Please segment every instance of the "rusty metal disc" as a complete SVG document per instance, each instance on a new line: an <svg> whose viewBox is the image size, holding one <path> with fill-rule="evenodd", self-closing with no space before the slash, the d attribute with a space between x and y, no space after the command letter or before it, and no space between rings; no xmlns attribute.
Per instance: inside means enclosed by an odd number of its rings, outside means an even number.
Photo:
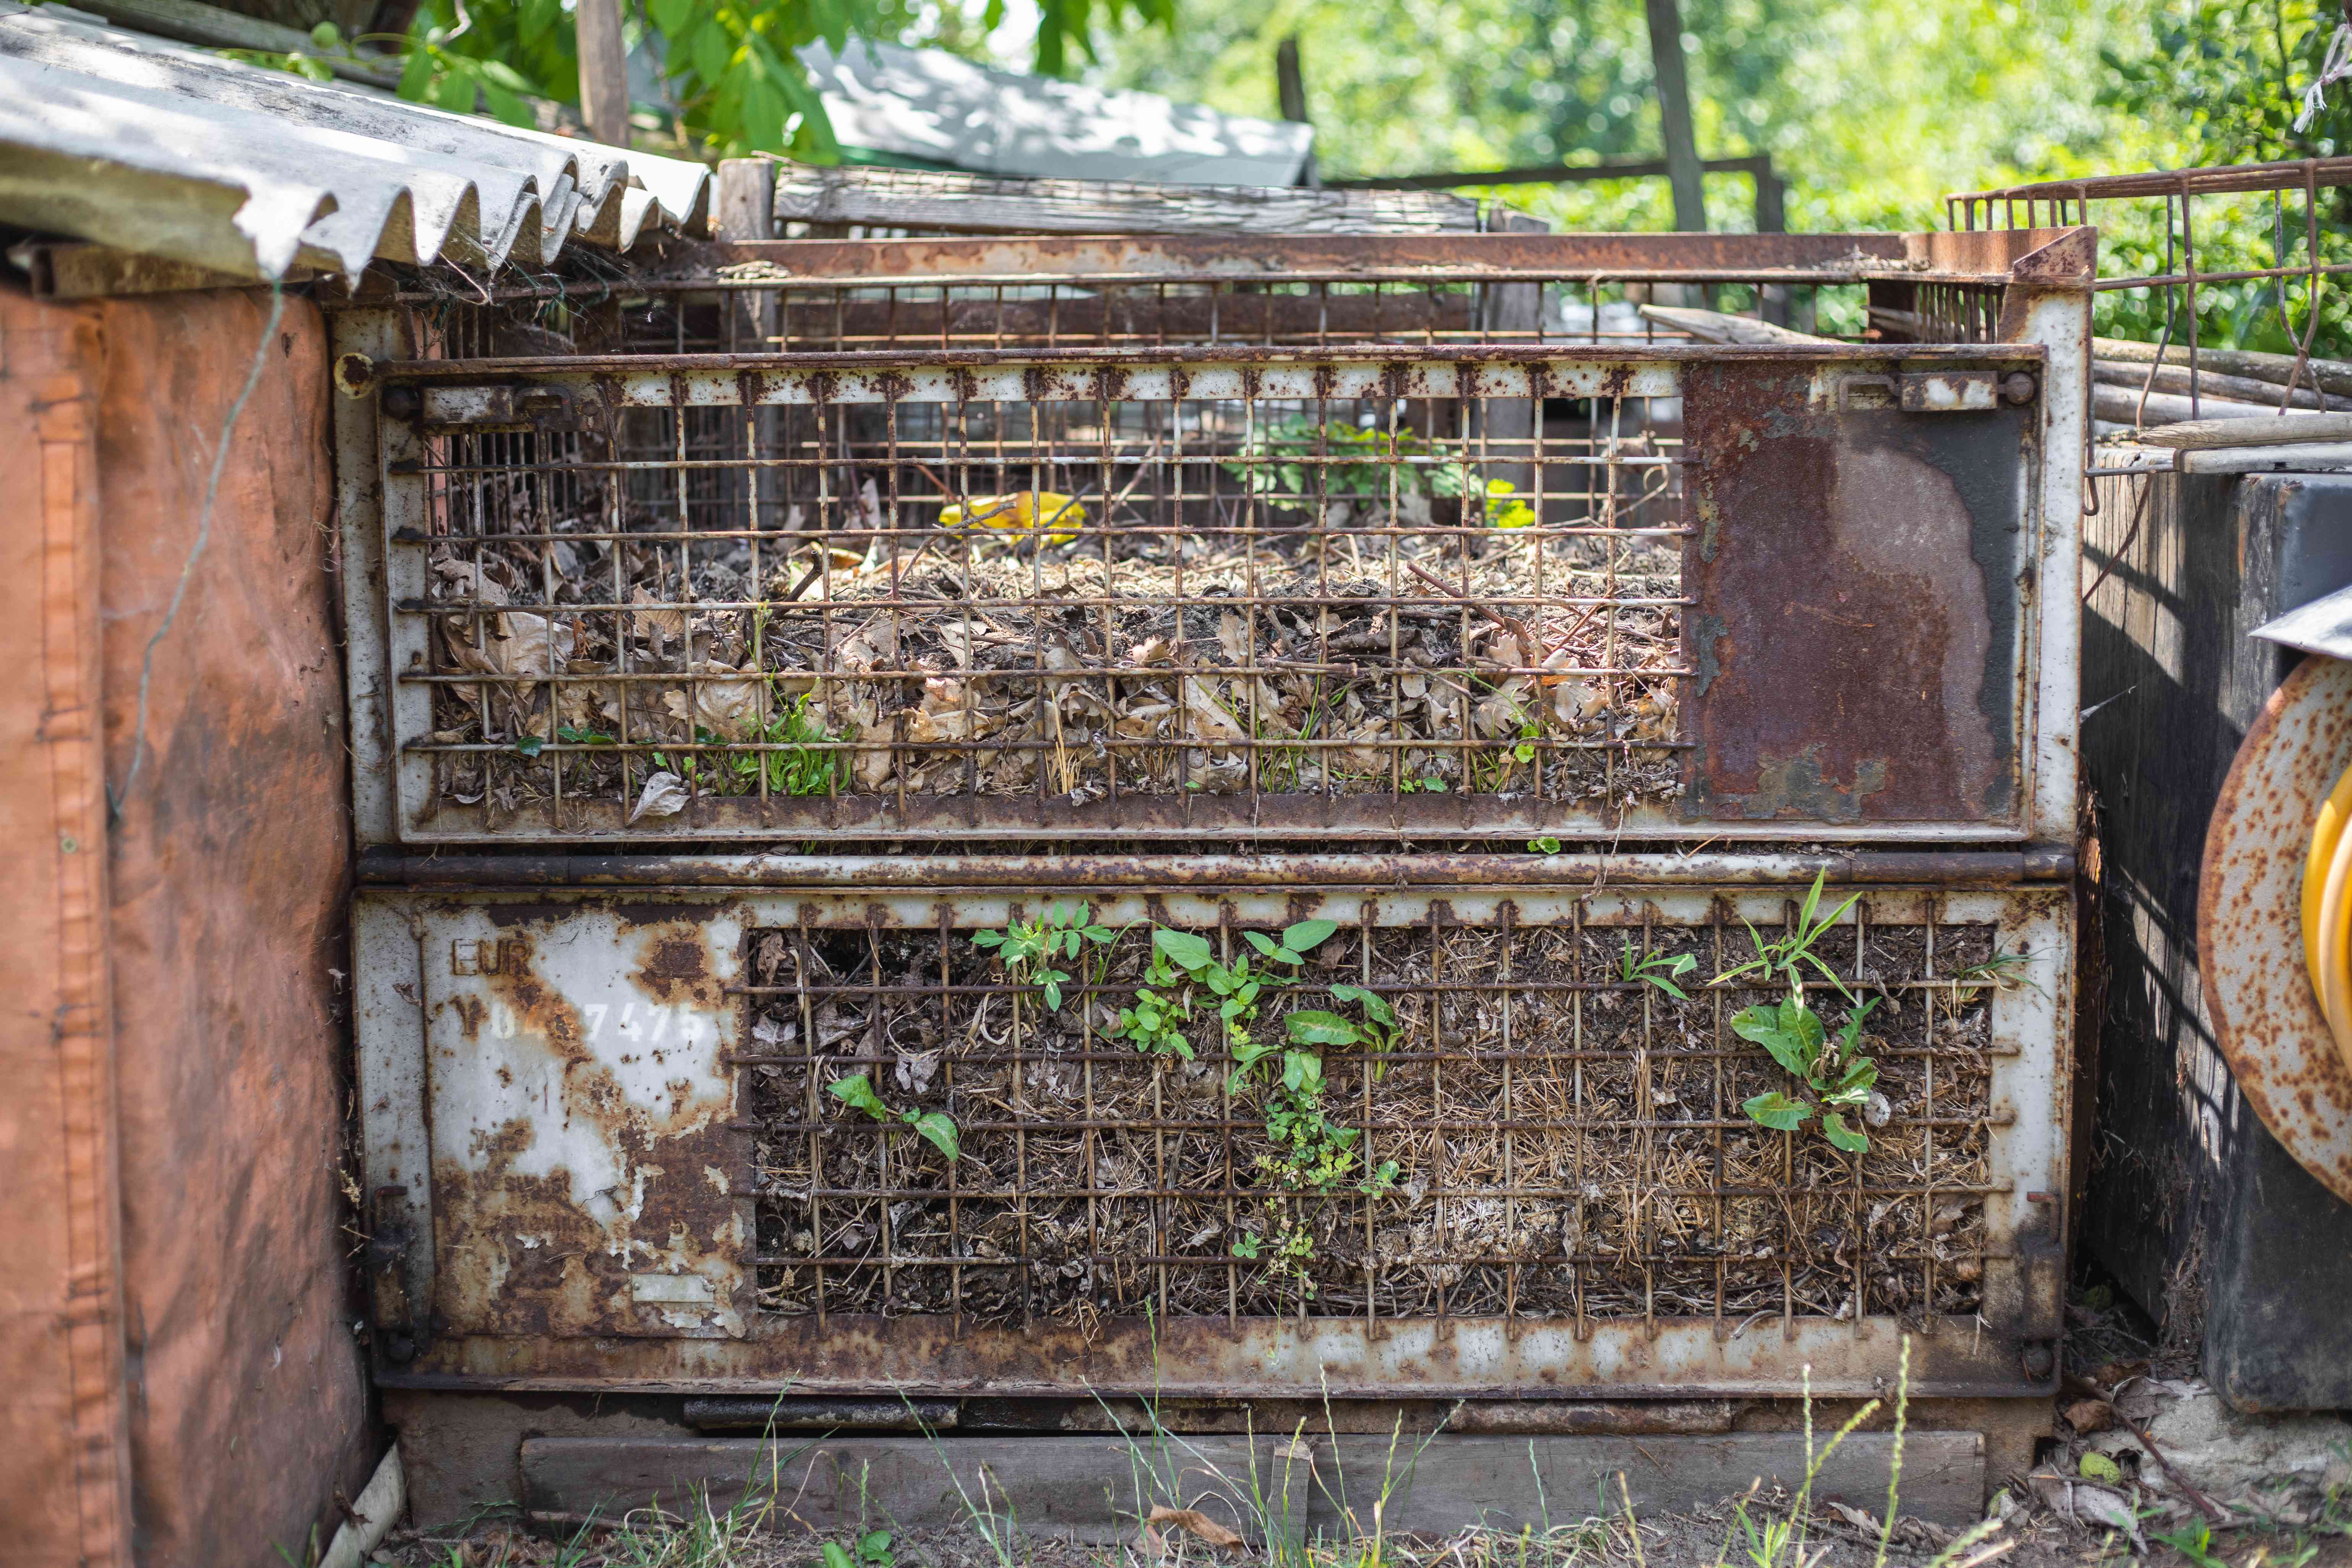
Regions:
<svg viewBox="0 0 2352 1568"><path fill-rule="evenodd" d="M2199 942L2201 983L2220 1047L2248 1102L2288 1152L2341 1198L2352 1203L2352 1073L2335 1047L2306 974L2302 942L2301 889L2311 829L2319 806L2352 759L2352 663L2315 656L2289 675L2249 731L2223 785L2207 837L2200 889Z"/></svg>

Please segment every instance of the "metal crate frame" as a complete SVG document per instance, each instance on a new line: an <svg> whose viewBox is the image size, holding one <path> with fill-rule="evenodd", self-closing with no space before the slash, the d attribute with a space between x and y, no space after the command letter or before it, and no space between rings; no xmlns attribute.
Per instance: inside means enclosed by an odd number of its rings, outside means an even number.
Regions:
<svg viewBox="0 0 2352 1568"><path fill-rule="evenodd" d="M1842 861L1699 855L1520 863L1490 858L1097 861L1092 879L1069 862L793 859L514 862L521 886L460 888L483 864L404 862L377 874L433 876L443 887L367 889L356 908L358 1019L379 1377L391 1385L1021 1394L1159 1391L1173 1396L1524 1397L1793 1394L1807 1365L1815 1394L1872 1394L1894 1374L1900 1334L1912 1331L1915 1394L2021 1395L2048 1391L2061 1319L2073 963L2065 857L1986 853ZM751 1306L759 1201L739 1057L751 1057L744 935L759 928L870 933L990 928L1056 898L1087 900L1109 924L1147 918L1205 929L1273 929L1316 915L1388 927L1619 930L1785 919L1809 866L1827 865L1872 922L1991 922L1999 949L2032 954L2030 976L1985 998L1990 1027L1979 1303L1969 1317L1730 1315L1565 1317L1415 1315L1053 1318L996 1327L950 1314L762 1316Z"/></svg>
<svg viewBox="0 0 2352 1568"><path fill-rule="evenodd" d="M1664 395L1694 375L1771 363L1780 349L1614 348L1603 354L1493 346L1087 353L931 353L782 360L755 356L386 366L407 350L397 311L359 309L339 318L342 509L354 731L354 798L362 842L543 843L823 837L830 840L1181 837L1234 833L1303 841L1540 836L1898 838L1916 835L1990 841L2063 840L2072 823L2074 601L2039 584L2073 577L2082 393L2083 230L2017 234L1868 237L1841 267L1824 265L1822 237L1347 237L1264 240L1244 254L1181 237L1051 241L780 242L715 247L692 284L754 302L761 281L815 290L918 284L948 293L1078 279L1134 284L1420 280L1535 296L1573 261L1608 264L1624 278L1748 280L1763 310L1776 289L1812 281L1938 290L1973 301L1955 336L2000 339L1980 349L1803 350L1816 369L1810 398L1838 397L1836 380L2030 364L2042 381L2017 512L2027 537L2004 568L1979 562L2002 636L2011 721L1969 735L1938 727L1873 754L1975 754L2006 779L1990 809L1906 805L1860 757L1808 755L1822 735L1680 734L1670 743L1734 757L1728 780L1699 778L1679 809L1573 810L1531 795L1516 801L1402 795L1351 797L1261 795L1254 765L1243 795L1138 797L1074 810L1046 795L1044 768L1034 799L929 796L706 800L668 821L627 824L625 800L607 810L490 823L491 807L425 816L431 759L412 750L432 728L418 682L400 674L422 650L418 426L377 418L387 384L439 412L478 421L510 409L513 388L538 384L563 398L760 411L855 396L959 398L984 376L1096 395L1222 374L1238 391L1290 374L1307 396L1343 375L1393 378L1400 357L1425 384L1445 380L1490 404L1636 386ZM1773 575L1750 560L1731 575L1759 588L1748 633L1766 633ZM1481 424L1480 444L1541 456L1502 416ZM1672 679L1711 689L1717 670L1708 647L1694 647ZM1496 342L1528 344L1521 328L1496 320ZM1888 711L1878 727L1900 735L1907 715ZM1780 678L1804 658L1769 658Z"/></svg>

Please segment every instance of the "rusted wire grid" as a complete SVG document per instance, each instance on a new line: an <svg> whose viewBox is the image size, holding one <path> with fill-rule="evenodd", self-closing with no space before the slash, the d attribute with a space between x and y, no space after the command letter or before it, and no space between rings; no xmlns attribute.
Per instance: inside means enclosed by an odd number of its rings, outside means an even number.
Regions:
<svg viewBox="0 0 2352 1568"><path fill-rule="evenodd" d="M983 437L982 470L993 476L975 482L970 440L908 441L892 407L879 444L890 491L887 501L871 479L850 498L832 492L831 471L863 456L835 411L829 440L821 423L807 451L780 458L761 458L745 424L745 456L694 457L691 427L718 411L685 411L666 416L667 452L658 458L596 461L557 441L544 457L526 448L546 438L493 433L456 439L474 449L453 453L428 471L439 497L436 533L440 597L401 608L435 617L445 631L437 645L450 657L439 669L409 677L456 691L504 689L510 718L529 705L540 710L529 770L515 767L508 732L494 733L498 705L486 695L460 698L480 729L465 736L468 715L440 705L435 736L417 749L459 757L482 753L492 767L544 772L543 793L561 799L567 754L601 767L618 780L605 786L625 799L641 773L633 777L630 758L659 751L855 753L863 771L866 758L905 753L896 734L888 741L804 737L786 745L738 736L715 744L683 731L686 711L701 712L697 686L726 689L738 708L753 706L753 735L766 734L780 694L764 686L739 649L694 668L684 617L732 614L754 624L740 642L762 643L758 669L788 680L817 682L821 708L842 670L826 668L841 639L839 616L857 613L836 580L844 576L830 548L820 548L809 570L794 569L772 582L763 559L803 546L754 528L709 527L710 519L756 506L761 483L795 473L814 479L826 542L848 539L866 548L866 613L887 614L891 647L910 619L953 617L970 656L972 614L1014 609L1034 616L1052 570L1051 606L1058 614L1077 610L1097 616L1105 647L1114 642L1113 613L1157 612L1174 634L1204 595L1186 584L1185 550L1224 543L1227 583L1208 573L1216 614L1241 613L1254 632L1264 619L1279 629L1278 610L1388 616L1390 649L1368 670L1354 658L1274 659L1255 637L1239 659L1185 658L1167 676L1188 683L1261 680L1270 671L1290 678L1390 679L1389 707L1396 709L1401 685L1427 688L1431 678L1452 688L1458 710L1499 682L1601 679L1613 697L1618 677L1643 677L1659 695L1661 721L1654 726L1663 740L1672 722L1664 717L1675 700L1664 684L1690 673L1666 650L1674 637L1671 616L1686 602L1676 594L1639 593L1647 586L1673 585L1671 557L1665 554L1686 532L1679 525L1641 526L1643 517L1674 505L1675 458L1658 444L1615 429L1571 446L1552 436L1514 440L1490 436L1490 411L1476 411L1475 437L1451 449L1482 458L1478 471L1509 460L1530 482L1512 495L1525 517L1577 508L1589 523L1544 522L1504 536L1485 523L1478 500L1433 501L1406 488L1402 477L1431 462L1414 463L1406 409L1391 405L1384 450L1369 455L1331 451L1330 406L1318 407L1314 449L1250 449L1262 416L1255 405L1244 405L1235 433L1229 412L1195 409L1195 424L1227 426L1224 439L1188 459L1181 405L1172 422L1143 418L1121 445L1118 419L1107 405L1093 410L1097 450L1071 455L1079 445L1031 441L1016 448L992 409L984 422L996 430L992 452ZM1077 523L1061 562L1048 563L1046 551L1003 552L972 531L945 537L938 528L901 525L928 509L935 523L939 509L1025 471L1038 488L1058 482L1049 473L1087 464L1098 468L1097 496L1130 497L1147 475L1152 486L1142 505L1113 527ZM1255 710L1246 733L1221 737L1246 752L1249 788L1265 784L1257 766L1261 752L1287 760L1296 784L1300 756L1329 751L1362 752L1373 748L1310 733L1263 734ZM545 653L520 674L488 669L480 655L514 608L528 605L541 617ZM1454 622L1454 659L1424 675L1412 673L1397 645L1407 618ZM1522 657L1536 653L1526 634L1549 617L1558 646L1544 646L1544 666L1508 654L1463 658L1474 638L1525 612L1529 626L1517 626L1507 647ZM982 745L934 734L921 742L966 762L1007 752L1066 752L1056 731ZM1316 519L1305 529L1279 526L1257 476L1283 468L1292 491L1309 490L1288 504ZM946 673L936 661L850 671L866 686L901 689ZM1509 750L1608 752L1610 742L1553 733L1509 735ZM597 715L575 715L575 721L551 726L547 711L588 687L604 696L602 716L619 734L594 721ZM558 571L592 549L606 555L612 569L610 593L593 594L577 579L585 574ZM1025 673L1032 696L1073 688L1069 669L1046 668L1039 645ZM1566 584L1598 550L1600 593L1546 592L1546 563ZM663 726L613 689L657 688L680 723ZM766 651L797 641L793 628L816 632L815 657L774 668ZM1170 752L1167 738L1097 737L1096 756L1120 751ZM708 592L716 552L734 552L743 567L730 575L736 596ZM1493 737L1429 736L1442 768L1446 753L1492 750ZM648 659L626 646L651 617L670 622ZM1496 585L1491 562L1497 556L1522 564L1522 592ZM1023 412L1033 435L1041 423L1068 430L1070 405ZM1362 526L1331 529L1332 507L1382 509ZM583 677L574 672L591 637L616 656ZM1650 575L1633 578L1629 593L1619 570L1633 552L1651 550ZM1561 653L1578 631L1599 643L1601 657L1564 659ZM1284 593L1260 592L1262 572L1286 569L1290 578ZM1418 499L1428 520L1398 526L1401 501ZM935 489L916 496L901 486L908 465ZM1412 785L1401 759L1384 769L1391 791ZM1333 559L1344 545L1345 596L1333 594ZM1548 484L1544 476L1563 471L1586 479L1580 489ZM1311 548L1316 584L1301 591L1297 568ZM1418 418L1433 426L1449 414L1426 399ZM813 606L788 600L787 575L793 589L815 588ZM1360 475L1369 468L1385 479L1385 494L1370 493ZM709 480L741 479L734 497L714 494ZM1098 570L1101 591L1086 593L1074 577ZM563 730L595 731L593 744L566 741ZM608 510L607 527L579 527L582 517ZM1333 487L1329 476L1340 468L1357 476L1354 486ZM1123 786L1115 760L1103 783L1114 793ZM1161 778L1160 789L1196 787L1185 777ZM1465 520L1438 521L1437 507L1449 504ZM1641 649L1643 663L1611 657L1624 647ZM450 793L464 797L467 775L449 776ZM1463 587L1455 587L1428 569L1444 564ZM1174 747L1177 774L1185 770L1189 747ZM989 671L990 679L1017 682L1012 670ZM947 579L936 568L953 563L961 579ZM1045 789L1046 771L1034 769L1034 788ZM1524 721L1518 728L1555 731L1551 724ZM1380 578L1365 576L1366 546ZM1139 559L1160 553L1156 575ZM645 497L644 487L656 483L669 493ZM677 657L664 658L662 644L679 644ZM769 779L760 769L757 791L764 799ZM690 596L685 585L700 580L706 591ZM630 505L660 505L632 518ZM942 482L938 468L958 473L958 480ZM912 568L928 555L933 575ZM762 596L744 596L741 590L765 585ZM1598 706L1589 693L1578 700L1591 710ZM1622 406L1612 406L1611 425L1622 420Z"/></svg>
<svg viewBox="0 0 2352 1568"><path fill-rule="evenodd" d="M2186 317L2188 385L2191 417L2198 416L2202 394L2198 291L2200 286L2275 279L2275 306L2285 338L2296 345L2294 363L2277 394L2282 413L2302 388L2320 319L2320 303L2325 279L2352 270L2352 262L2322 262L2316 210L2319 189L2352 184L2352 156L2153 172L2042 184L1947 196L1948 227L1975 229L1980 209L1989 228L1997 205L2009 222L2021 202L2028 228L2040 217L2053 226L2093 223L2093 201L2161 199L2164 203L2166 260L2161 273L2100 278L2091 285L2097 293L2145 289L2164 290L2165 323L2142 385L2135 425L2144 423L2147 399L2165 362L2181 313ZM2193 204L2198 195L2263 194L2273 195L2273 267L2199 270ZM2304 261L2287 265L2284 193L2296 190L2305 195ZM2295 278L2305 281L2303 326L2297 329L2289 310L2286 282Z"/></svg>
<svg viewBox="0 0 2352 1568"><path fill-rule="evenodd" d="M1533 1048L1406 1051L1378 1060L1332 1052L1335 1086L1351 1077L1367 1162L1400 1157L1427 1183L1416 1200L1337 1196L1310 1200L1319 1288L1313 1304L1282 1297L1280 1283L1245 1278L1245 1268L1213 1245L1265 1196L1247 1181L1265 1132L1217 1096L1216 1114L1167 1114L1181 1075L1094 1044L1097 1005L1125 988L1108 983L1066 1003L1078 1016L1076 1050L1062 1048L1067 1018L1034 1021L1042 1045L1004 1052L935 1047L941 1054L935 1079L1013 1109L1001 1120L1012 1129L1013 1181L970 1176L918 1147L894 1152L887 1137L875 1139L878 1153L838 1147L835 1162L824 1155L843 1128L836 1117L763 1132L768 1146L806 1138L808 1152L796 1190L812 1220L803 1253L775 1252L772 1220L762 1222L769 1268L816 1276L803 1310L955 1311L992 1318L1148 1307L1163 1313L1566 1316L1773 1314L1766 1297L1777 1279L1780 1315L1838 1315L1824 1291L1826 1255L1811 1244L1827 1179L1829 1202L1854 1224L1883 1233L1874 1247L1853 1247L1833 1274L1853 1302L1923 1291L1922 1303L1951 1293L1937 1270L1956 1262L1971 1285L1981 1275L1980 1164L1996 1119L1982 1050L1935 1034L1980 1010L1991 987L1983 980L1898 979L1868 968L1921 1006L1907 1006L1925 1045L1879 1049L1888 1079L1921 1113L1892 1119L1868 1158L1916 1172L1906 1182L1864 1179L1741 1123L1737 1100L1760 1089L1759 1051L1729 1046L1691 1047L1658 1038L1665 997L1645 994L1637 1040L1622 1042L1630 991L1597 981L1531 993L1524 976L1448 988L1441 978L1451 962L1513 968L1514 945L1570 944L1571 966L1611 959L1610 942L1585 941L1573 926L1405 933L1423 952L1396 948L1394 931L1359 942L1355 968L1395 997L1409 1029L1459 1021L1463 997L1500 995L1500 1016L1484 1018L1482 1039L1504 1038L1515 1027L1544 1043ZM992 999L1005 987L953 984L961 934L943 930L932 948L942 979L937 987L883 987L900 1002L887 1028L893 1038L937 995L943 1026L976 996L967 1026L979 1031ZM1778 1215L1778 1258L1745 1256L1751 1248L1726 1246L1722 1256L1657 1245L1661 1226L1671 1236L1716 1236ZM947 1247L887 1250L876 1261L871 1244L912 1211L930 1212L947 1187ZM1854 952L1904 949L1913 969L1934 967L1935 928L1898 928L1882 941L1854 927ZM1709 1114L1679 1119L1659 1114L1654 1097L1690 1072L1707 1079ZM1036 1105L1040 1071L1085 1076L1081 1121ZM984 1173L1003 1165L998 1125L965 1118ZM1968 1087L1964 1115L1936 1115L1943 1065ZM1944 928L1946 963L1986 945L1982 928ZM811 1022L822 1005L803 988L789 998L751 989L754 1010L788 1000ZM1760 994L1702 994L1694 1005L1719 1018ZM842 1070L887 1064L879 1047L833 1058ZM899 1168L903 1178L877 1191L859 1184L872 1170ZM1720 921L1713 931L1679 928L1684 942L1719 947ZM1427 975L1382 978L1411 955L1425 962ZM821 1278L852 1271L847 1306ZM876 986L818 986L825 995L877 996ZM884 1027L879 1006L858 1025L873 1047ZM865 1251L835 1249L840 1238L864 1225ZM739 1068L782 1073L794 1053ZM974 1271L996 1282L975 1301L965 1293ZM948 1275L943 1288L907 1281L902 1271ZM1962 1258L1945 1236L1973 1237L1977 1254ZM1197 1241L1204 1219L1224 1218L1210 1243ZM810 932L796 932L795 963L805 965ZM868 962L882 968L881 940L867 933ZM1607 1246L1545 1245L1571 1233ZM1349 1214L1361 1217L1361 1247L1349 1247ZM1530 1153L1562 1182L1523 1167ZM1589 1045L1611 1021L1620 1040ZM1084 1204L1085 1246L1077 1246L1076 1205ZM856 1173L856 1178L820 1181L813 1172ZM1882 1263L1896 1270L1875 1281L1867 1271ZM1221 1063L1200 1076L1222 1078Z"/></svg>
<svg viewBox="0 0 2352 1568"><path fill-rule="evenodd" d="M1139 348L1221 344L1324 348L1378 343L1419 346L1643 345L1689 340L1638 315L1633 307L1651 284L1582 271L1573 277L1433 276L1418 268L1406 279L1292 275L1277 279L1151 278L1074 272L1046 279L971 277L893 282L789 278L639 279L628 293L545 286L502 289L462 299L426 289L399 291L396 302L430 309L423 334L432 357L483 357L496 349L538 354L607 346L649 353L831 353L912 347L953 350ZM1823 332L1822 295L1832 300L1826 335L1840 336L1835 321L1861 318L1859 281L1799 275L1715 282L1717 308L1789 320L1809 331Z"/></svg>

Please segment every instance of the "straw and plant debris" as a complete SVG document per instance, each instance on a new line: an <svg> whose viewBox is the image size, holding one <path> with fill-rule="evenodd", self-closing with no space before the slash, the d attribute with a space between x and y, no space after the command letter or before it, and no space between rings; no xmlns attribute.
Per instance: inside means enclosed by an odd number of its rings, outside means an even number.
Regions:
<svg viewBox="0 0 2352 1568"><path fill-rule="evenodd" d="M1250 793L1532 795L1612 808L1670 799L1677 790L1682 540L1650 531L1674 522L1664 466L1612 477L1633 493L1572 498L1576 517L1543 520L1510 479L1484 477L1444 443L1391 441L1317 479L1301 468L1303 437L1278 426L1223 462L1132 455L1108 466L1112 483L1023 486L1017 473L956 482L917 462L879 489L871 468L824 503L787 508L773 531L747 531L751 504L684 500L683 488L639 487L618 503L593 474L553 475L526 464L446 492L426 563L433 730L437 800L509 813L562 800L623 807L633 821L673 815L696 799L862 795L1108 796Z"/></svg>
<svg viewBox="0 0 2352 1568"><path fill-rule="evenodd" d="M1948 925L1926 926L1846 924L1814 931L1806 950L1856 996L1839 1026L1838 1062L1873 1067L1853 1140L1759 1126L1754 1103L1792 1090L1791 1070L1735 1024L1788 1005L1781 977L1736 972L1713 987L1696 977L1736 969L1737 929L1544 925L1370 928L1312 920L1265 931L1103 925L1088 907L1066 902L993 931L761 931L750 944L755 1005L749 1085L760 1163L760 1300L774 1312L961 1313L980 1322L1157 1314L1565 1318L1965 1316L1980 1305L1990 1134L1991 981L1956 983L1995 960L1990 927ZM955 1152L885 1130L935 1111L954 1126ZM860 1073L887 1109L887 1121L825 1089Z"/></svg>

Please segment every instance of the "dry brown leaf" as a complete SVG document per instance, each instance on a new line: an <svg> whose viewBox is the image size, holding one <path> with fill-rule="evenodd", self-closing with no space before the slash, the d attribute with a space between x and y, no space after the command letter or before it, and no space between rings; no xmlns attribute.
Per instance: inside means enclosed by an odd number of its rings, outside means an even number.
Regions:
<svg viewBox="0 0 2352 1568"><path fill-rule="evenodd" d="M1172 1509L1161 1504L1154 1504L1147 1521L1147 1526L1164 1523L1182 1530L1213 1547L1228 1551L1245 1549L1246 1543L1243 1537L1198 1510Z"/></svg>
<svg viewBox="0 0 2352 1568"><path fill-rule="evenodd" d="M2065 1407L2062 1414L2077 1433L2087 1435L2107 1430L2114 1426L2115 1415L2112 1407L2104 1400L2085 1399Z"/></svg>
<svg viewBox="0 0 2352 1568"><path fill-rule="evenodd" d="M499 674L549 677L570 660L576 648L576 628L572 623L522 611L506 611L497 617L500 635L490 640L485 653Z"/></svg>
<svg viewBox="0 0 2352 1568"><path fill-rule="evenodd" d="M629 616L633 636L650 637L657 647L665 643L683 643L687 633L686 613L680 609L634 610ZM632 591L631 603L637 605L649 605L662 602L641 585Z"/></svg>
<svg viewBox="0 0 2352 1568"><path fill-rule="evenodd" d="M435 573L456 590L449 597L472 601L480 605L502 606L510 603L510 596L505 587L489 578L480 564L445 560L434 563Z"/></svg>

